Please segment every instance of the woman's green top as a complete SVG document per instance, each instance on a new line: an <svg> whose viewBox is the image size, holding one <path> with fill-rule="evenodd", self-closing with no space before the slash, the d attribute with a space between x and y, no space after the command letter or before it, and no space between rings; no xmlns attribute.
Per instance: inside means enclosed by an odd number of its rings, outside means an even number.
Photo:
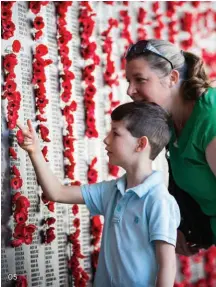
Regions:
<svg viewBox="0 0 216 287"><path fill-rule="evenodd" d="M172 127L172 137L169 146L170 156L170 160L173 176L175 181L178 186L189 194L200 206L203 212L210 217L211 226L214 236L214 241L216 244L216 178L206 160L205 152L208 145L216 136L216 88L209 88L207 92L200 97L196 102L191 115L178 138L176 138L174 127Z"/></svg>

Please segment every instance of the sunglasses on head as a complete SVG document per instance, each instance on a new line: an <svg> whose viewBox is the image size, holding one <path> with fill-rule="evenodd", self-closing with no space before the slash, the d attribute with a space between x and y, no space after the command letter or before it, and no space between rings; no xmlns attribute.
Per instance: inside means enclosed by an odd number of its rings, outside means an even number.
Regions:
<svg viewBox="0 0 216 287"><path fill-rule="evenodd" d="M133 44L130 46L129 47L125 54L125 58L130 57L134 55L140 55L146 52L150 52L164 59L170 63L172 69L174 68L172 62L165 57L154 47L146 40L142 40L140 41L139 41L135 44Z"/></svg>

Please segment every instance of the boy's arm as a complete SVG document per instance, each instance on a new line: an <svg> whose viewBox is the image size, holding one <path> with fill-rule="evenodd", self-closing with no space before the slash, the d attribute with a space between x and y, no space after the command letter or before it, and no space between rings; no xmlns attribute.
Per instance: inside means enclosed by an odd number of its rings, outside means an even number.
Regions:
<svg viewBox="0 0 216 287"><path fill-rule="evenodd" d="M39 184L40 184L45 196L50 200L56 202L74 204L84 204L84 200L82 196L81 189L79 186L65 186L61 184L57 178L53 173L46 162L40 149L39 140L30 120L27 120L27 128L19 123L16 124L22 132L24 140L21 142L19 144L21 148L28 152L30 158L34 168Z"/></svg>
<svg viewBox="0 0 216 287"><path fill-rule="evenodd" d="M156 240L155 242L156 250L156 256L157 262L159 267L157 275L156 287L173 287L174 285L175 278L176 272L176 264L175 247L172 245L160 240Z"/></svg>
<svg viewBox="0 0 216 287"><path fill-rule="evenodd" d="M37 178L38 181L47 199L55 202L73 204L84 204L84 199L83 199L80 186L66 186L62 185L58 179L53 173L49 167L43 156L43 154L39 151L38 151L34 153L29 153L30 158L34 168Z"/></svg>

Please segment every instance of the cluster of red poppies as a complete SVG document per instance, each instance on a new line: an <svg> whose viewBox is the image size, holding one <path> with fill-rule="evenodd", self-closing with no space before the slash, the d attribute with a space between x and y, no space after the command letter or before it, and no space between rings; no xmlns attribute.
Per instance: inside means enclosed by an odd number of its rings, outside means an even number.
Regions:
<svg viewBox="0 0 216 287"><path fill-rule="evenodd" d="M209 72L209 76L213 81L216 77L216 52L212 52L212 53L209 52L204 49L202 49L202 57L205 63L210 70Z"/></svg>
<svg viewBox="0 0 216 287"><path fill-rule="evenodd" d="M124 47L124 52L121 58L121 68L124 72L125 70L126 61L124 56L126 51L128 48L133 42L131 36L131 34L129 28L131 24L131 18L129 15L129 14L128 10L120 10L119 14L120 18L120 23L121 23L123 27L121 31L120 36L121 38L126 40L126 43Z"/></svg>
<svg viewBox="0 0 216 287"><path fill-rule="evenodd" d="M154 13L155 14L153 19L155 20L152 22L157 24L153 26L153 28L154 38L159 39L161 38L162 34L162 30L163 30L165 26L162 20L162 13L160 11L160 4L159 6L160 2L158 1L156 1L152 3L152 9Z"/></svg>
<svg viewBox="0 0 216 287"><path fill-rule="evenodd" d="M2 32L1 36L3 37L1 38L6 40L14 36L14 32L16 28L15 29L15 25L12 21L12 7L15 2L16 1L2 1L1 4L1 18Z"/></svg>
<svg viewBox="0 0 216 287"><path fill-rule="evenodd" d="M147 20L146 22L147 11L142 7L140 7L138 11L137 18L138 27L137 30L137 39L138 41L147 39L147 31L145 27L147 24L148 26Z"/></svg>
<svg viewBox="0 0 216 287"><path fill-rule="evenodd" d="M37 40L41 38L43 34L43 29L45 25L44 20L42 16L36 16L33 21L33 25L34 31L33 36L34 40ZM49 2L50 1L30 1L29 4L29 8L31 12L37 15L40 11L42 6L46 6Z"/></svg>
<svg viewBox="0 0 216 287"><path fill-rule="evenodd" d="M73 221L73 225L75 229L73 233L69 235L68 241L72 244L72 255L70 259L68 261L68 266L70 270L71 268L72 275L74 279L74 286L77 287L86 287L89 279L89 276L81 266L79 260L85 258L85 257L81 252L81 246L79 238L80 234L80 219L76 217L74 220ZM74 204L72 208L72 215L77 216L78 212L79 212L79 208L77 204Z"/></svg>
<svg viewBox="0 0 216 287"><path fill-rule="evenodd" d="M97 64L99 66L100 59L96 52L97 47L96 42L90 40L93 34L95 25L95 21L93 20L93 16L97 15L93 11L88 1L81 1L80 4L80 11L79 20L80 26L81 48L81 54L84 60L89 63L83 70L82 76L86 86L84 93L84 102L86 113L86 128L85 135L90 138L98 138L98 132L96 128L95 109L95 104L94 97L97 91L94 83L95 79L92 73L95 69Z"/></svg>
<svg viewBox="0 0 216 287"><path fill-rule="evenodd" d="M192 275L191 268L191 261L189 257L181 256L179 256L179 260L181 265L181 272L183 276L183 280L180 282L175 282L174 287L211 287L216 286L216 264L215 260L216 256L216 247L212 246L207 250L206 251L202 250L199 254L193 256L192 258L193 262L198 263L204 260L204 270L206 274L205 278L202 278L196 281L197 282L190 283Z"/></svg>
<svg viewBox="0 0 216 287"><path fill-rule="evenodd" d="M110 114L111 114L113 109L120 104L120 101L115 101L113 100L113 96L112 89L113 85L118 86L119 84L118 78L117 74L115 77L116 70L114 61L112 59L113 47L113 43L112 39L111 34L113 28L118 27L118 22L116 19L110 18L108 21L108 28L101 34L103 41L102 49L103 53L107 56L104 59L104 63L105 71L103 75L105 84L109 86L111 91L109 94L109 101L110 107L108 111L105 113ZM117 177L119 169L119 168L110 164L108 164L109 175L110 174Z"/></svg>
<svg viewBox="0 0 216 287"><path fill-rule="evenodd" d="M20 107L21 97L20 93L17 89L17 85L15 81L16 76L15 72L15 68L18 63L17 57L15 53L11 53L4 56L3 59L4 73L5 81L3 89L3 93L2 97L3 99L7 99L8 103L7 108L7 120L8 128L12 130L16 127L17 120L19 116L18 113ZM15 39L12 46L13 52L18 53L20 50L21 46L19 41Z"/></svg>
<svg viewBox="0 0 216 287"><path fill-rule="evenodd" d="M30 207L30 203L28 199L23 195L19 192L17 192L13 195L12 202L14 213L14 219L16 223L16 224L13 235L14 239L11 243L13 247L17 247L23 244L24 243L28 245L32 243L33 238L33 234L36 230L36 226L32 224L26 225L26 222L28 218L28 208ZM19 173L17 170L13 172ZM17 169L16 168L15 165L13 168Z"/></svg>

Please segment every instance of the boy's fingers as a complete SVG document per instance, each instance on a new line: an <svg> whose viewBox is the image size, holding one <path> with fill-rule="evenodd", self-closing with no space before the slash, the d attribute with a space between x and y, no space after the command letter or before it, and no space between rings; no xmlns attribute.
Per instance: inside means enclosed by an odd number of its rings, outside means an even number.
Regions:
<svg viewBox="0 0 216 287"><path fill-rule="evenodd" d="M32 123L30 119L28 119L27 122L28 127L31 133L32 131L33 133L34 129L32 125Z"/></svg>

